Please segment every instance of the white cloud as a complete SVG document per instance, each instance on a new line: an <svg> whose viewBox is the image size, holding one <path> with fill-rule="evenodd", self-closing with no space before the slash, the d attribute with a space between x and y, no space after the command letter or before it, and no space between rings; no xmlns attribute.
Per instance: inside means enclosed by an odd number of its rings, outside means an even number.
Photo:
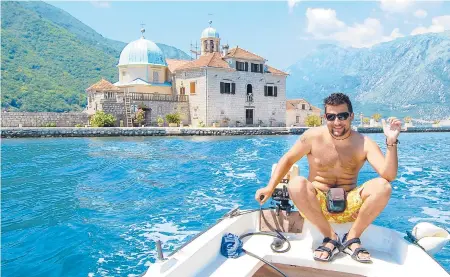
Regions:
<svg viewBox="0 0 450 277"><path fill-rule="evenodd" d="M381 9L388 12L393 13L398 13L405 12L409 6L413 3L413 0L380 0L381 4Z"/></svg>
<svg viewBox="0 0 450 277"><path fill-rule="evenodd" d="M313 9L309 8L306 13L307 21L307 29L306 31L312 35L314 39L323 39L336 41L343 45L360 48L365 47L370 47L381 42L391 41L396 38L404 36L400 32L398 28L394 29L389 36L385 36L383 27L379 20L374 18L366 18L363 23L356 23L352 26L348 26L343 22L338 19L335 10L329 9Z"/></svg>
<svg viewBox="0 0 450 277"><path fill-rule="evenodd" d="M101 8L110 8L111 6L109 2L107 1L90 1L90 2L94 7Z"/></svg>
<svg viewBox="0 0 450 277"><path fill-rule="evenodd" d="M389 37L390 39L391 37L391 40L402 37L404 37L404 35L400 33L399 28L395 28L391 33Z"/></svg>
<svg viewBox="0 0 450 277"><path fill-rule="evenodd" d="M414 35L428 33L436 33L443 32L446 30L450 30L450 15L443 15L445 16L440 16L432 18L432 24L428 28L423 26L415 28L411 33L411 35Z"/></svg>
<svg viewBox="0 0 450 277"><path fill-rule="evenodd" d="M301 1L302 0L288 0L289 13L290 12L292 12L297 3Z"/></svg>
<svg viewBox="0 0 450 277"><path fill-rule="evenodd" d="M383 42L386 42L394 40L398 38L404 37L405 35L404 36L401 32L400 34L399 28L394 28L390 35L391 36L385 37L384 36Z"/></svg>
<svg viewBox="0 0 450 277"><path fill-rule="evenodd" d="M427 11L423 10L424 9L420 9L414 12L414 16L418 18L423 18L427 17Z"/></svg>
<svg viewBox="0 0 450 277"><path fill-rule="evenodd" d="M308 32L318 36L322 36L326 37L330 34L345 28L345 23L337 19L336 15L336 11L331 9L312 8L308 8L306 12L306 17L308 22L307 31Z"/></svg>

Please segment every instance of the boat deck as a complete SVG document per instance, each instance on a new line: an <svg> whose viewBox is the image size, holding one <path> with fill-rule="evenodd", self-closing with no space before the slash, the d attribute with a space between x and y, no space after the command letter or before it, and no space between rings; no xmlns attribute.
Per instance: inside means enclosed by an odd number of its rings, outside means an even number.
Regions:
<svg viewBox="0 0 450 277"><path fill-rule="evenodd" d="M282 264L273 264L280 270L290 277L306 277L304 276L313 277L364 277L364 275L354 274L342 272L327 270L323 270L312 268L286 265ZM278 277L281 275L270 267L264 264L252 277Z"/></svg>
<svg viewBox="0 0 450 277"><path fill-rule="evenodd" d="M283 269L288 269L291 274L284 272L289 276L372 276L375 271L390 272L398 271L401 261L396 261L396 257L385 252L369 249L374 264L364 264L356 262L348 254L340 253L335 256L332 262L321 262L313 260L313 251L319 245L321 241L315 241L308 237L300 235L293 235L287 236L291 244L291 249L285 253L274 253L270 247L274 237L257 235L244 240L244 248L254 254L265 259L274 264L281 264ZM203 271L199 273L199 276L272 276L270 275L263 275L268 273L264 263L255 258L248 255L243 255L237 259L228 259L218 254L215 260L206 267ZM279 274L269 268L275 275ZM307 267L309 271L305 271Z"/></svg>
<svg viewBox="0 0 450 277"><path fill-rule="evenodd" d="M291 249L284 253L274 253L270 247L274 237L262 235L249 236L243 239L244 249L276 265L290 277L299 276L365 276L369 277L380 276L448 276L447 272L431 257L417 246L409 243L403 239L404 234L379 226L371 225L361 236L362 245L371 253L373 264L363 264L353 260L350 256L343 253L337 254L331 262L322 262L313 260L313 251L322 243L323 237L310 222L305 221L302 227L301 233L283 233L291 243ZM222 236L227 233L241 235L251 232L256 232L260 230L259 214L255 211L223 220L179 250L162 263L151 266L144 276L164 276L168 277L189 276L201 277L205 276L222 277L242 277L277 276L273 270L269 268L261 261L245 253L236 259L223 257L220 253ZM350 229L351 223L331 224L340 237Z"/></svg>

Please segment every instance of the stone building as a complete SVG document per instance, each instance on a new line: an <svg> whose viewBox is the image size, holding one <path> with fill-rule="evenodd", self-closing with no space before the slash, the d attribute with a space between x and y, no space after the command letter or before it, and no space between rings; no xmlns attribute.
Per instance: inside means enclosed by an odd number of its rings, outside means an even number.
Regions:
<svg viewBox="0 0 450 277"><path fill-rule="evenodd" d="M118 66L119 74L119 81L113 84L103 79L86 90L88 94L88 102L87 113L92 114L99 110L114 114L119 121L123 120L125 126L131 126L134 114L139 107L146 109L145 126L155 125L158 116L164 117L168 113L179 112L182 116L182 121L185 125L204 126L285 126L286 110L286 73L269 66L264 58L237 46L230 49L228 45L221 46L219 33L210 26L201 33L199 57L194 60L182 60L166 59L156 44L143 37L128 44L121 53Z"/></svg>
<svg viewBox="0 0 450 277"><path fill-rule="evenodd" d="M322 123L321 109L312 105L307 101L303 99L294 99L286 101L286 126L291 126L302 127L306 126L305 121L307 116L312 114L320 117Z"/></svg>

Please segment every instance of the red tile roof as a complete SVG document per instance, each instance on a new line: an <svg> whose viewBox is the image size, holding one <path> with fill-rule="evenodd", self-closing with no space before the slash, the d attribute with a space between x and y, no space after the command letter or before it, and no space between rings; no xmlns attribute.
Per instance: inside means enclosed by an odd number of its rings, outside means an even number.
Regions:
<svg viewBox="0 0 450 277"><path fill-rule="evenodd" d="M100 81L92 85L88 88L87 87L86 91L119 91L119 88L118 88L108 81L103 78Z"/></svg>
<svg viewBox="0 0 450 277"><path fill-rule="evenodd" d="M170 59L166 59L166 63L167 61L169 71L172 73L178 68L181 66L185 65L187 63L192 62L188 60L182 60Z"/></svg>
<svg viewBox="0 0 450 277"><path fill-rule="evenodd" d="M280 75L290 75L287 73L277 69L270 66L268 66L268 71L273 74Z"/></svg>
<svg viewBox="0 0 450 277"><path fill-rule="evenodd" d="M228 53L224 58L232 58L243 59L260 61L264 61L266 60L262 57L239 47L237 45L237 47L230 49Z"/></svg>
<svg viewBox="0 0 450 277"><path fill-rule="evenodd" d="M286 101L286 110L294 110L296 109L298 104L306 104L310 105L313 111L317 111L321 112L322 110L319 108L312 105L307 101L303 99L291 99Z"/></svg>
<svg viewBox="0 0 450 277"><path fill-rule="evenodd" d="M212 53L209 53L205 55L200 56L197 60L194 60L184 64L176 68L175 70L183 70L197 68L207 67L226 68L230 68L229 64L225 61L222 58L220 53L216 52Z"/></svg>
<svg viewBox="0 0 450 277"><path fill-rule="evenodd" d="M205 55L200 56L197 60L189 61L174 60L168 59L166 60L168 64L169 69L172 73L177 70L187 70L197 68L207 67L224 68L228 69L235 70L235 68L231 68L225 60L227 58L235 58L242 59L255 60L265 62L265 59L259 56L241 48L237 47L231 49L229 53L225 56L223 58L219 52L209 53ZM287 75L289 74L270 66L268 66L269 73L276 75Z"/></svg>

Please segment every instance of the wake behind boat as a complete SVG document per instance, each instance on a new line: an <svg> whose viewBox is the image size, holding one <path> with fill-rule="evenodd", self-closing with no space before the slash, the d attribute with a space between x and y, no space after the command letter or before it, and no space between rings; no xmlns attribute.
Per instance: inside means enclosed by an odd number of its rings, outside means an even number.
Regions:
<svg viewBox="0 0 450 277"><path fill-rule="evenodd" d="M408 235L388 228L372 225L367 228L361 237L364 245L371 253L372 264L358 263L345 253L338 253L333 261L327 263L314 260L312 255L317 246L322 244L323 235L311 224L302 218L297 211L292 211L283 194L286 190L281 183L272 197L277 207L260 210L245 210L233 209L210 228L197 236L165 259L160 251L159 261L151 265L143 277L164 276L252 276L256 277L269 276L437 276L450 276L443 267L431 256L440 250L450 239L449 233L445 230L428 223L418 223ZM227 258L223 253L225 238L234 236L229 234L233 234L242 238L244 252L234 258ZM332 222L333 228L341 238L349 229L352 223L337 224ZM298 175L298 169L291 170L290 176ZM237 239L234 248L241 241ZM227 246L233 249L233 243ZM283 241L284 236L288 241ZM273 267L277 268L278 272Z"/></svg>

